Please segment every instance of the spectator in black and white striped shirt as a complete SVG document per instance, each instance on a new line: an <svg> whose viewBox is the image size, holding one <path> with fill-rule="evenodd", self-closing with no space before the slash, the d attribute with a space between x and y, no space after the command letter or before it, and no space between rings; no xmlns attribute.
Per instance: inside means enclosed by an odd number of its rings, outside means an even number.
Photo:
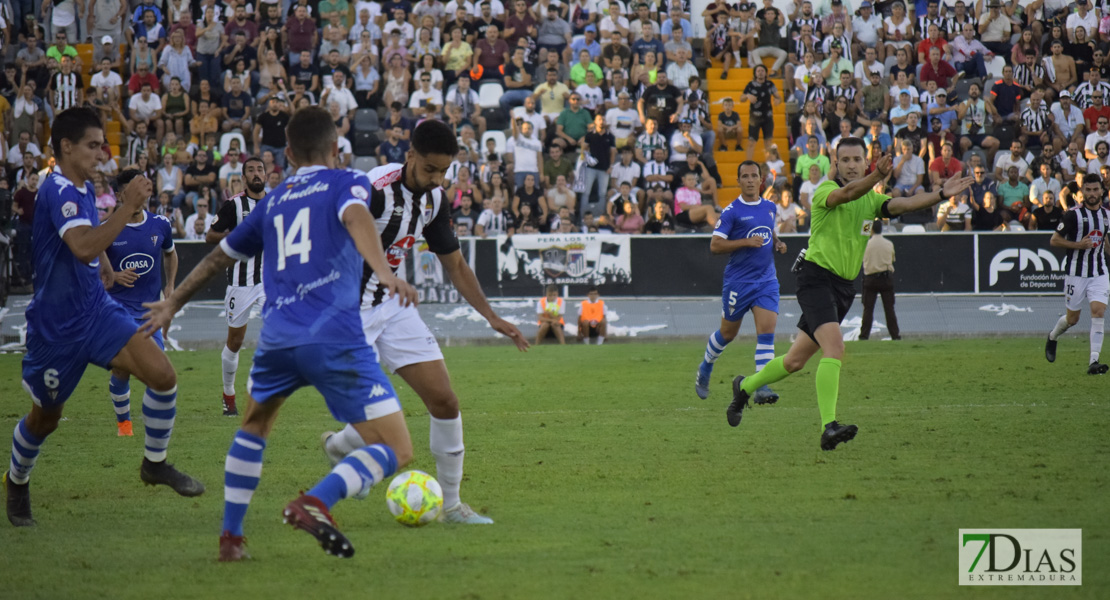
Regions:
<svg viewBox="0 0 1110 600"><path fill-rule="evenodd" d="M1020 137L1027 148L1041 148L1047 140L1041 139L1054 129L1052 117L1043 101L1044 93L1040 90L1035 90L1029 99L1029 104L1021 114L1021 133Z"/></svg>
<svg viewBox="0 0 1110 600"><path fill-rule="evenodd" d="M55 115L69 108L83 104L85 100L85 90L82 76L74 71L74 63L72 58L68 56L62 56L60 71L51 76L49 84L49 94Z"/></svg>

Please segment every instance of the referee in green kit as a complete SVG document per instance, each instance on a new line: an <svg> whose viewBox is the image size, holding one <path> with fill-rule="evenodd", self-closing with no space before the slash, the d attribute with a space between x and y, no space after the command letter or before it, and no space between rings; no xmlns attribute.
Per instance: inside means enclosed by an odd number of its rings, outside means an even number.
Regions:
<svg viewBox="0 0 1110 600"><path fill-rule="evenodd" d="M949 179L937 190L908 197L891 198L872 189L889 178L893 160L889 154L881 158L869 175L864 141L854 137L840 140L828 180L817 187L812 198L811 232L807 252L796 264L798 301L803 314L796 327L801 331L786 354L775 358L757 373L749 377L737 376L733 382L734 398L727 410L728 424L738 426L751 394L763 386L772 384L803 368L819 349L824 352L816 374L816 392L823 430L820 442L822 450L832 450L839 444L853 439L858 429L856 425L841 425L836 420L836 407L844 345L840 323L849 311L855 296L854 280L859 273L874 218L889 218L935 205L966 190L973 181L972 177Z"/></svg>

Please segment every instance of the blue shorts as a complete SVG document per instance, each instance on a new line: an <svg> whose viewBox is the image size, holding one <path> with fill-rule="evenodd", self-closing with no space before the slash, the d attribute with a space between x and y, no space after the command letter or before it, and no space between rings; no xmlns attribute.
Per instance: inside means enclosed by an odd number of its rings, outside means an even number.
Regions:
<svg viewBox="0 0 1110 600"><path fill-rule="evenodd" d="M141 327L144 322L142 315L146 313L149 310L145 308L135 309L128 305L124 305L124 308L129 312L136 323ZM158 329L151 337L162 351L165 352L165 345L162 330Z"/></svg>
<svg viewBox="0 0 1110 600"><path fill-rule="evenodd" d="M382 372L376 353L369 345L339 346L320 344L312 344L290 348L257 349L246 389L255 401L263 403L273 398L285 398L301 387L313 386L322 394L330 412L337 420L347 423L358 423L379 418L400 411L399 401L387 376Z"/></svg>
<svg viewBox="0 0 1110 600"><path fill-rule="evenodd" d="M761 282L725 282L722 295L722 303L723 307L722 316L727 321L736 322L742 319L743 315L754 307L759 307L777 314L779 310L779 298L780 288L777 279Z"/></svg>
<svg viewBox="0 0 1110 600"><path fill-rule="evenodd" d="M70 341L61 343L44 340L37 334L33 325L28 322L27 339L27 350L22 363L22 375L24 388L30 393L34 402L47 409L63 405L79 383L86 368L89 363L108 369L111 362L134 335L139 327L132 315L115 301L107 301L95 313L88 316L89 327L83 334Z"/></svg>

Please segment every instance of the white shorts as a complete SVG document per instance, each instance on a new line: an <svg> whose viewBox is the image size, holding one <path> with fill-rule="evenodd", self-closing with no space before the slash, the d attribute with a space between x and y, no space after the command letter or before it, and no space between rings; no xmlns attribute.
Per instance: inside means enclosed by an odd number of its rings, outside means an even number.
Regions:
<svg viewBox="0 0 1110 600"><path fill-rule="evenodd" d="M1110 276L1105 274L1093 277L1065 276L1065 298L1066 308L1071 311L1079 311L1093 302L1107 303L1110 298Z"/></svg>
<svg viewBox="0 0 1110 600"><path fill-rule="evenodd" d="M401 307L399 296L395 296L370 309L363 308L360 313L366 339L374 348L378 355L380 364L392 374L400 368L413 364L443 360L443 355L431 330L423 321L415 306Z"/></svg>
<svg viewBox="0 0 1110 600"><path fill-rule="evenodd" d="M256 305L261 310L266 300L262 283L251 286L228 286L225 295L225 309L228 326L232 328L238 328L246 326L250 316L252 307Z"/></svg>

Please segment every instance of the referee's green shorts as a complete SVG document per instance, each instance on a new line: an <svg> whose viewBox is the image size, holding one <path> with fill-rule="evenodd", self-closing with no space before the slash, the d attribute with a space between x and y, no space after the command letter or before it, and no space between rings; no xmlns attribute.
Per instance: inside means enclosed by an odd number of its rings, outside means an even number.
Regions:
<svg viewBox="0 0 1110 600"><path fill-rule="evenodd" d="M797 327L816 341L814 334L817 328L827 323L840 323L850 310L856 293L853 281L841 278L830 271L808 260L803 260L796 279L797 285L796 295L802 312Z"/></svg>

